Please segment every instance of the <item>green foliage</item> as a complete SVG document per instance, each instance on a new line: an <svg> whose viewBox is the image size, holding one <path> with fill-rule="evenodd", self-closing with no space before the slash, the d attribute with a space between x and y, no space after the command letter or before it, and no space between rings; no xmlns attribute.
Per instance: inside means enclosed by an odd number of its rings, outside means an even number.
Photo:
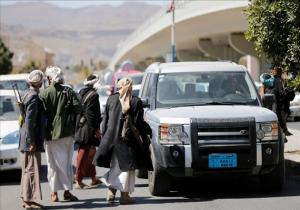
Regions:
<svg viewBox="0 0 300 210"><path fill-rule="evenodd" d="M12 60L14 54L7 48L0 37L0 75L3 74L7 74L11 73L12 69L13 69Z"/></svg>
<svg viewBox="0 0 300 210"><path fill-rule="evenodd" d="M246 13L249 26L245 35L247 40L254 42L255 48L259 55L264 55L271 62L272 66L280 67L284 69L288 69L295 76L299 74L300 76L300 0L250 0L249 6L244 13Z"/></svg>
<svg viewBox="0 0 300 210"><path fill-rule="evenodd" d="M80 65L75 65L71 67L72 70L76 72L80 72L82 68L82 66Z"/></svg>
<svg viewBox="0 0 300 210"><path fill-rule="evenodd" d="M29 62L24 66L22 68L19 72L20 73L29 73L33 70L37 69L41 69L41 64L39 63L38 65L35 61L31 61Z"/></svg>
<svg viewBox="0 0 300 210"><path fill-rule="evenodd" d="M294 89L299 92L300 92L300 75L299 75L294 78L288 81L288 86L293 89Z"/></svg>
<svg viewBox="0 0 300 210"><path fill-rule="evenodd" d="M92 70L85 66L81 68L80 73L80 79L84 80L86 77L92 73Z"/></svg>

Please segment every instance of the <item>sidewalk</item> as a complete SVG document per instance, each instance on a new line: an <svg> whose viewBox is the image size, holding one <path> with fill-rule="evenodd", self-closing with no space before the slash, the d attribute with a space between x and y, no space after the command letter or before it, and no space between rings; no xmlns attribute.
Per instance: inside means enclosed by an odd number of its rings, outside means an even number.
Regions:
<svg viewBox="0 0 300 210"><path fill-rule="evenodd" d="M292 136L287 136L288 141L285 145L285 159L287 160L291 160L291 161L300 163L300 131L298 130L289 128L289 131L294 134Z"/></svg>

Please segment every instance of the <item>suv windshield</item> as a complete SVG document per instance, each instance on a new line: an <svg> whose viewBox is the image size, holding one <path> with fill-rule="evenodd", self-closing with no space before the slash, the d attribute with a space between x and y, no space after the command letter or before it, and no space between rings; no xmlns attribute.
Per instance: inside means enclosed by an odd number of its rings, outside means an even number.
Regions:
<svg viewBox="0 0 300 210"><path fill-rule="evenodd" d="M215 105L230 104L239 104L258 105L257 94L249 75L244 72L207 72L187 73L189 72L176 73L160 74L158 78L156 100L156 108L169 107L203 105L211 104Z"/></svg>
<svg viewBox="0 0 300 210"><path fill-rule="evenodd" d="M16 104L15 98L11 96L0 96L0 120L3 121L11 121L18 120L18 117L19 111Z"/></svg>

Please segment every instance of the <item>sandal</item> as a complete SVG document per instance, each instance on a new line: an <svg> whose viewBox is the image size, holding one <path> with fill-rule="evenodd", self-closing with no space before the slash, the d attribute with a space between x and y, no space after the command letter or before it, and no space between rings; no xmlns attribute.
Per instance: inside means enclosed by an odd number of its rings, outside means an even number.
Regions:
<svg viewBox="0 0 300 210"><path fill-rule="evenodd" d="M38 209L43 209L46 208L42 205L38 203L34 202L32 202L31 208Z"/></svg>
<svg viewBox="0 0 300 210"><path fill-rule="evenodd" d="M57 193L52 193L51 196L51 201L54 202L58 202L59 201Z"/></svg>
<svg viewBox="0 0 300 210"><path fill-rule="evenodd" d="M30 206L29 202L27 202L23 201L22 206L22 207L28 209L26 208L30 208L31 204Z"/></svg>
<svg viewBox="0 0 300 210"><path fill-rule="evenodd" d="M89 186L82 182L78 183L80 182L76 182L75 187L73 188L78 189L88 189L89 187Z"/></svg>
<svg viewBox="0 0 300 210"><path fill-rule="evenodd" d="M135 199L131 197L130 197L128 192L121 192L120 203L121 204L123 205L132 204L136 203Z"/></svg>
<svg viewBox="0 0 300 210"><path fill-rule="evenodd" d="M115 200L115 195L117 190L113 188L111 188L109 186L107 193L107 198L106 199L108 203L113 203Z"/></svg>
<svg viewBox="0 0 300 210"><path fill-rule="evenodd" d="M78 201L78 198L70 193L71 192L65 191L64 194L64 200L69 201Z"/></svg>
<svg viewBox="0 0 300 210"><path fill-rule="evenodd" d="M91 182L90 186L92 187L96 186L103 183L102 182L102 181L98 179L94 182Z"/></svg>
<svg viewBox="0 0 300 210"><path fill-rule="evenodd" d="M35 202L23 202L22 207L26 209L44 209L44 206Z"/></svg>

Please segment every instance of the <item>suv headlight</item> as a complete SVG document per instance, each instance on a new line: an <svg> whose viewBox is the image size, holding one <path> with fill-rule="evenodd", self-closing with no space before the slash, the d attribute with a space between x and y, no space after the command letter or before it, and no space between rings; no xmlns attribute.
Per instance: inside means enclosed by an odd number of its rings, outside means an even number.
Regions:
<svg viewBox="0 0 300 210"><path fill-rule="evenodd" d="M278 123L276 122L271 122L267 123L258 123L256 126L256 137L261 141L267 141L274 140L278 140Z"/></svg>
<svg viewBox="0 0 300 210"><path fill-rule="evenodd" d="M183 125L169 124L161 124L159 129L160 131L160 143L163 144L184 144L188 139L188 135L186 131L185 133L184 127Z"/></svg>

